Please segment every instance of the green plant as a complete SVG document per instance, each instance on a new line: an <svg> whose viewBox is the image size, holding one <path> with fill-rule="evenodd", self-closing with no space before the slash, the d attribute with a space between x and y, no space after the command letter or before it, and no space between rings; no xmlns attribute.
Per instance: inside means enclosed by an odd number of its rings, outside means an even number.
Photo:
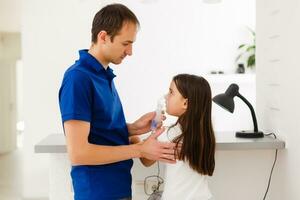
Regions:
<svg viewBox="0 0 300 200"><path fill-rule="evenodd" d="M238 48L238 49L240 52L236 59L236 62L238 62L243 59L247 60L246 61L246 66L250 68L254 68L255 66L255 52L256 48L255 33L252 29L248 28L249 32L250 31L253 38L253 43L249 44L241 44Z"/></svg>

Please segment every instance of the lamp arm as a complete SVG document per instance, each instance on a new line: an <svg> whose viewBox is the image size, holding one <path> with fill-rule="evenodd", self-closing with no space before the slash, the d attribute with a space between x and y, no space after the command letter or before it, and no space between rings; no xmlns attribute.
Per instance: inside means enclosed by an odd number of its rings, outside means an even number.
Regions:
<svg viewBox="0 0 300 200"><path fill-rule="evenodd" d="M239 93L235 96L237 96L245 102L249 108L251 112L253 122L254 128L254 132L258 132L257 121L255 113L253 108L249 101L244 97L240 94Z"/></svg>

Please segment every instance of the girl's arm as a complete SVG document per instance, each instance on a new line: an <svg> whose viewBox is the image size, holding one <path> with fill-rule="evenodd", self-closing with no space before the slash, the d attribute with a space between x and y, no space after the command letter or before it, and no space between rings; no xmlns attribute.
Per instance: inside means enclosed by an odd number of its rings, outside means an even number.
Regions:
<svg viewBox="0 0 300 200"><path fill-rule="evenodd" d="M151 160L143 157L141 157L140 160L143 165L147 167L149 167L155 163L156 162L155 160ZM139 137L137 136L133 136L129 137L130 144L136 144L140 142L141 141Z"/></svg>

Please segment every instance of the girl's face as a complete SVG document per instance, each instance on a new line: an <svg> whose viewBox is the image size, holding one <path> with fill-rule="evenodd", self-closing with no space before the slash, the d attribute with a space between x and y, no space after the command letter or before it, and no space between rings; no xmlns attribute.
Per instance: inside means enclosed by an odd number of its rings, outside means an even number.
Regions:
<svg viewBox="0 0 300 200"><path fill-rule="evenodd" d="M166 100L166 112L170 115L179 117L180 116L186 111L188 101L182 96L178 90L174 81L172 81L170 85L169 91L167 95L165 96Z"/></svg>

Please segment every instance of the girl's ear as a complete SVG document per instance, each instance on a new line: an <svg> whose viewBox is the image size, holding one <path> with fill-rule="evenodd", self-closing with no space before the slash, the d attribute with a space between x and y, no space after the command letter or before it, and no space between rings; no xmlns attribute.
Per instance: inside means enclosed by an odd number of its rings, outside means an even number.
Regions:
<svg viewBox="0 0 300 200"><path fill-rule="evenodd" d="M188 99L184 99L183 109L184 108L186 111L188 104Z"/></svg>

